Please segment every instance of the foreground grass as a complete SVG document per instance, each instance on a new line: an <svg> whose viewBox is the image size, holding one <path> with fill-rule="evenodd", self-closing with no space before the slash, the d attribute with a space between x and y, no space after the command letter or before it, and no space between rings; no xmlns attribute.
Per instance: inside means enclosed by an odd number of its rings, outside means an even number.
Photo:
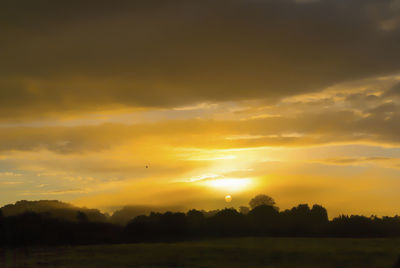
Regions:
<svg viewBox="0 0 400 268"><path fill-rule="evenodd" d="M346 239L324 238L237 238L233 239L208 240L191 242L118 245L104 245L69 247L62 247L46 249L34 249L3 252L0 262L0 267L140 267L287 267L392 267L395 261L400 254L400 239Z"/></svg>

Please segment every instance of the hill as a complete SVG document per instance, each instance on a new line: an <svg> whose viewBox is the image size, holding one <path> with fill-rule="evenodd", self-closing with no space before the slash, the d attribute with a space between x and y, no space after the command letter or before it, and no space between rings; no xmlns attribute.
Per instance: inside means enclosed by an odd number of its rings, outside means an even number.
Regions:
<svg viewBox="0 0 400 268"><path fill-rule="evenodd" d="M33 212L41 214L45 214L55 218L65 219L71 221L76 221L78 212L83 212L87 217L89 221L103 222L107 220L107 216L99 211L98 209L90 209L83 207L78 207L67 203L61 202L57 200L46 200L32 201L22 200L17 202L14 204L8 204L1 208L2 212L5 217L14 216L20 215L26 212Z"/></svg>

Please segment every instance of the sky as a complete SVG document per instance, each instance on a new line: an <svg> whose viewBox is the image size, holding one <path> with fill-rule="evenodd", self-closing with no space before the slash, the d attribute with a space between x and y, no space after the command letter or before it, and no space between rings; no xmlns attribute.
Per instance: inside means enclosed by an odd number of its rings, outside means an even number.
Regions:
<svg viewBox="0 0 400 268"><path fill-rule="evenodd" d="M400 212L400 0L174 0L94 1L6 0L0 5L0 205L26 200L55 199L109 212L124 205L143 205L164 207L213 209L244 205L256 194L267 194L273 197L280 208L285 209L301 203L320 204L327 208L330 216L342 214L393 215ZM227 194L233 198L229 204L224 201Z"/></svg>

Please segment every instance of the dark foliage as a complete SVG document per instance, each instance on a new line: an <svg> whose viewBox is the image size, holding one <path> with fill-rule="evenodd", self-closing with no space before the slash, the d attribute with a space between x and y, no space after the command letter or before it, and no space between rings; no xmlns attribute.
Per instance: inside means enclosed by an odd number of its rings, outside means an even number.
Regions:
<svg viewBox="0 0 400 268"><path fill-rule="evenodd" d="M75 215L76 219L71 221L55 217L51 214L45 213L27 212L19 215L5 217L0 209L0 242L2 246L53 245L65 245L154 241L172 241L189 240L210 237L263 236L304 236L357 237L387 237L400 236L400 217L368 217L355 215L347 216L342 215L329 221L326 209L319 205L313 205L311 209L307 204L301 204L291 209L280 212L277 207L269 205L259 205L246 214L240 213L231 207L211 213L195 210L191 210L185 214L168 212L137 216L124 227L115 224L91 221L84 212L80 211Z"/></svg>
<svg viewBox="0 0 400 268"><path fill-rule="evenodd" d="M50 215L55 218L62 219L70 221L78 221L80 220L76 217L78 212L81 212L85 214L88 220L92 221L101 222L105 222L107 219L106 215L105 215L96 209L91 209L73 206L73 205L55 200L46 200L32 201L22 200L13 204L9 204L1 208L4 216L15 216L20 215L26 212L32 212L41 214L46 213Z"/></svg>
<svg viewBox="0 0 400 268"><path fill-rule="evenodd" d="M110 243L119 242L123 228L108 223L96 222L76 222L53 218L45 214L40 214L32 212L27 212L17 216L11 216L0 219L1 232L0 236L2 245L10 246L45 245L72 245L83 244Z"/></svg>
<svg viewBox="0 0 400 268"><path fill-rule="evenodd" d="M151 241L166 240L176 240L183 239L187 231L187 221L185 213L177 213L167 212L163 214L159 213L152 213L148 216L139 216L130 221L125 229L124 236L127 241L140 241L147 240Z"/></svg>
<svg viewBox="0 0 400 268"><path fill-rule="evenodd" d="M153 213L148 216L143 215L137 217L128 223L124 231L125 242L182 240L209 237L264 236L334 237L385 237L400 236L400 216L382 218L358 216L341 216L329 221L326 209L319 205L313 205L311 209L307 204L301 204L296 207L280 212L275 206L265 205L257 206L247 214L238 213L234 208L229 208L210 214L195 210L190 210L185 216L180 213L171 213L159 214Z"/></svg>

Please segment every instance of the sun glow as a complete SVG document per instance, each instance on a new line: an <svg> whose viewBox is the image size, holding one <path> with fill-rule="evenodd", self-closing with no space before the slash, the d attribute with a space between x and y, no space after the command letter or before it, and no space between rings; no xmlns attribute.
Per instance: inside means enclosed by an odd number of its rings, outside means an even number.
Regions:
<svg viewBox="0 0 400 268"><path fill-rule="evenodd" d="M233 192L237 192L242 191L246 189L252 184L252 180L247 178L217 178L215 179L210 179L202 182L203 185L216 189L226 191Z"/></svg>

